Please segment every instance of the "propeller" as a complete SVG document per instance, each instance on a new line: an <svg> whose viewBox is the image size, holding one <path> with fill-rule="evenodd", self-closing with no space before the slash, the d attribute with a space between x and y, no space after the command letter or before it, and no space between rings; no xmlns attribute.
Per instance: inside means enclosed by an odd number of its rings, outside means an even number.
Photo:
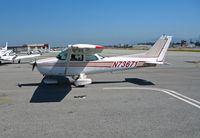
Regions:
<svg viewBox="0 0 200 138"><path fill-rule="evenodd" d="M35 61L32 66L32 72L37 64L36 61Z"/></svg>
<svg viewBox="0 0 200 138"><path fill-rule="evenodd" d="M32 72L34 69L36 65L37 67L36 59L34 60L36 61L31 62L32 66Z"/></svg>

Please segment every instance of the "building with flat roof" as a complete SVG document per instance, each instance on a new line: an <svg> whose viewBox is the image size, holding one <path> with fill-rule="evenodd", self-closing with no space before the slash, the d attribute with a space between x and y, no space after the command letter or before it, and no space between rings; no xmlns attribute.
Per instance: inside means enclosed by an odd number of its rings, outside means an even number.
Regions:
<svg viewBox="0 0 200 138"><path fill-rule="evenodd" d="M34 53L38 51L39 52L45 53L50 51L50 47L49 44L27 44L25 45L27 48L27 52L30 53Z"/></svg>

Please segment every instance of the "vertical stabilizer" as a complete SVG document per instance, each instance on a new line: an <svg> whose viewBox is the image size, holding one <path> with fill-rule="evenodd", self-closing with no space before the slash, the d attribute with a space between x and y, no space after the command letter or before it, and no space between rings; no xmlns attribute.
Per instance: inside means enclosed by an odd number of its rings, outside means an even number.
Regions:
<svg viewBox="0 0 200 138"><path fill-rule="evenodd" d="M172 39L172 36L170 36L162 35L160 38L153 46L149 51L147 51L145 55L148 57L154 57L158 59L155 61L160 62L164 62L164 61L166 54L167 51L169 47L170 43Z"/></svg>

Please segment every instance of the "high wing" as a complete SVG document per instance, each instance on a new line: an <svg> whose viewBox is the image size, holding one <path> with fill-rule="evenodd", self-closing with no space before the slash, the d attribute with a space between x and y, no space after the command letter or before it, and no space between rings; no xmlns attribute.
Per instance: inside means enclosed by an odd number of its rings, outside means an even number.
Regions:
<svg viewBox="0 0 200 138"><path fill-rule="evenodd" d="M13 54L11 55L7 55L3 56L5 55L0 56L0 61L13 61L18 60L18 63L22 62L21 61L21 59L34 58L35 57L42 56L39 54L30 55L20 56L15 55L17 54Z"/></svg>
<svg viewBox="0 0 200 138"><path fill-rule="evenodd" d="M71 45L72 53L77 54L85 54L89 55L90 54L101 53L103 51L104 47L102 46L87 44L74 44L76 45Z"/></svg>
<svg viewBox="0 0 200 138"><path fill-rule="evenodd" d="M15 56L17 57L13 59L16 60L17 60L31 58L41 56L41 54L33 54L35 55L31 55L19 56Z"/></svg>

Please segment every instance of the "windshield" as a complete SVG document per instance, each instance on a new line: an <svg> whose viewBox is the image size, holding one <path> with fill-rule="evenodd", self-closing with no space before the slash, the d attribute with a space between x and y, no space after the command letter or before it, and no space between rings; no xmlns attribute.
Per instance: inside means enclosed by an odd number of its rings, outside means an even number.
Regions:
<svg viewBox="0 0 200 138"><path fill-rule="evenodd" d="M67 58L67 52L65 51L63 51L59 53L56 57L60 60L66 60Z"/></svg>
<svg viewBox="0 0 200 138"><path fill-rule="evenodd" d="M99 59L103 59L105 57L99 54L97 55L101 58Z"/></svg>

